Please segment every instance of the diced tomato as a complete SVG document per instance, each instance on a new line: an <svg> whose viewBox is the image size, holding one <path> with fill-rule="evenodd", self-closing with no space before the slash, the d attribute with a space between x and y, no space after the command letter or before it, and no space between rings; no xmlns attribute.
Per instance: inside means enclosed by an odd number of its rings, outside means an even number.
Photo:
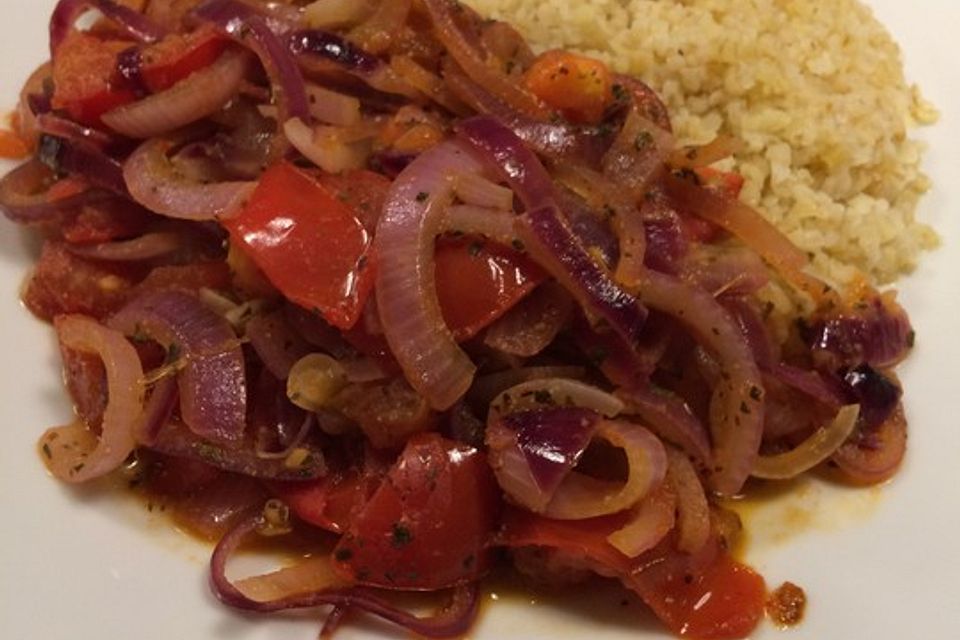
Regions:
<svg viewBox="0 0 960 640"><path fill-rule="evenodd" d="M484 455L478 450L432 434L420 434L412 438L382 484L357 517L334 551L336 571L353 582L386 588L422 590L442 588L471 581L487 570L491 558L489 544L499 511L499 491Z"/></svg>
<svg viewBox="0 0 960 640"><path fill-rule="evenodd" d="M558 110L573 123L597 123L612 100L612 75L605 64L595 59L561 50L551 50L539 55L526 73L524 79L527 88L548 105Z"/></svg>
<svg viewBox="0 0 960 640"><path fill-rule="evenodd" d="M53 57L54 107L64 109L78 122L95 126L100 124L100 117L107 111L136 100L138 92L145 89L156 92L166 89L198 70L211 64L226 48L229 41L214 31L212 27L205 26L187 35L172 35L142 51L141 77L144 86L134 86L121 76L118 69L118 54L137 45L128 41L103 39L91 34L78 31L71 32L59 46Z"/></svg>
<svg viewBox="0 0 960 640"><path fill-rule="evenodd" d="M518 251L474 237L444 238L437 240L435 255L435 274L436 288L443 317L457 341L469 339L502 315L547 278L546 274L530 259Z"/></svg>
<svg viewBox="0 0 960 640"><path fill-rule="evenodd" d="M225 290L229 288L231 277L230 270L224 261L205 261L190 264L162 266L154 268L137 287L137 292L168 289L177 289L195 292L202 288L217 289Z"/></svg>
<svg viewBox="0 0 960 640"><path fill-rule="evenodd" d="M73 215L67 216L61 225L61 234L66 241L75 244L85 244L107 242L128 238L138 235L145 230L152 216L149 212L124 200L112 199L82 207Z"/></svg>
<svg viewBox="0 0 960 640"><path fill-rule="evenodd" d="M78 313L101 318L124 303L135 279L88 260L72 255L62 243L48 242L44 246L34 272L23 295L24 304L41 319L50 320L57 315L65 313Z"/></svg>
<svg viewBox="0 0 960 640"><path fill-rule="evenodd" d="M378 458L367 455L367 463L362 467L354 465L344 469L337 469L316 480L304 482L273 482L271 487L277 496L286 503L301 520L321 528L337 533L345 532L382 482L389 467Z"/></svg>
<svg viewBox="0 0 960 640"><path fill-rule="evenodd" d="M654 570L654 575L644 577L641 572L635 581L626 581L668 627L675 634L699 640L732 640L747 637L756 626L763 615L766 598L764 579L748 567L732 559L722 551L713 561L701 569L692 571L666 570L668 563Z"/></svg>
<svg viewBox="0 0 960 640"><path fill-rule="evenodd" d="M222 222L230 233L232 242L242 248L273 284L290 300L308 309L317 311L330 323L342 329L348 329L356 323L375 281L371 237L357 217L353 209L309 176L289 163L283 162L264 172L250 201L238 215Z"/></svg>
<svg viewBox="0 0 960 640"><path fill-rule="evenodd" d="M54 107L65 109L71 117L81 123L95 126L100 124L100 117L103 113L134 100L137 94L130 88L126 88L117 82L117 55L132 46L130 42L100 39L82 32L73 31L60 45L53 57Z"/></svg>
<svg viewBox="0 0 960 640"><path fill-rule="evenodd" d="M754 629L763 613L765 598L764 580L749 568L733 560L712 540L695 554L683 554L672 550L669 538L655 548L636 558L628 558L607 542L607 536L621 527L626 519L625 513L573 522L553 520L517 509L508 509L496 542L511 547L535 546L561 550L573 558L584 560L609 574L618 576L625 586L636 592L666 625L677 635L704 640L722 640L746 637Z"/></svg>
<svg viewBox="0 0 960 640"><path fill-rule="evenodd" d="M217 32L212 25L205 25L186 35L174 34L145 49L142 54L142 74L143 82L150 91L157 92L167 89L196 71L210 65L221 55L230 42Z"/></svg>
<svg viewBox="0 0 960 640"><path fill-rule="evenodd" d="M367 230L371 233L375 232L391 182L388 178L380 174L366 170L349 170L339 174L320 173L317 180L326 188L351 208Z"/></svg>
<svg viewBox="0 0 960 640"><path fill-rule="evenodd" d="M69 393L72 399L77 416L90 428L99 429L107 402L107 386L105 366L98 355L67 348L61 344L61 353L63 364L63 376Z"/></svg>

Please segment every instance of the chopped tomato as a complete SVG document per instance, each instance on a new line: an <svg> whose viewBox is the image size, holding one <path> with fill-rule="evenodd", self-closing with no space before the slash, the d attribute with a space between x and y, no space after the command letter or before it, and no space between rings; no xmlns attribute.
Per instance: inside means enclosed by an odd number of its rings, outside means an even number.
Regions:
<svg viewBox="0 0 960 640"><path fill-rule="evenodd" d="M355 518L383 481L390 463L370 452L362 466L354 464L346 468L333 469L326 476L307 482L276 482L271 484L274 493L289 506L296 516L305 522L336 533L342 533L347 530Z"/></svg>
<svg viewBox="0 0 960 640"><path fill-rule="evenodd" d="M44 246L34 272L23 295L24 304L41 319L50 320L57 315L65 313L80 313L100 319L124 303L135 281L126 275L71 254L62 243L47 242Z"/></svg>
<svg viewBox="0 0 960 640"><path fill-rule="evenodd" d="M221 55L228 45L229 41L217 32L212 25L205 25L186 35L174 34L145 49L142 54L142 77L145 85L151 92L158 92L166 89L200 69L210 65Z"/></svg>
<svg viewBox="0 0 960 640"><path fill-rule="evenodd" d="M71 117L81 123L95 126L100 124L100 116L107 111L135 100L135 91L119 82L117 71L117 55L133 46L128 41L104 40L75 30L60 44L53 58L54 107L65 109Z"/></svg>
<svg viewBox="0 0 960 640"><path fill-rule="evenodd" d="M353 582L386 588L420 590L438 589L471 581L486 571L491 560L489 544L499 511L499 491L484 455L478 450L431 433L412 437L385 480L354 521L335 549L336 571Z"/></svg>
<svg viewBox="0 0 960 640"><path fill-rule="evenodd" d="M527 88L552 108L559 110L569 121L579 123L595 123L600 120L612 99L612 75L605 64L595 59L561 50L551 50L539 55L526 73L524 79Z"/></svg>
<svg viewBox="0 0 960 640"><path fill-rule="evenodd" d="M212 27L205 27L187 35L172 35L142 51L141 75L143 86L136 86L121 76L118 67L118 54L137 45L125 40L106 40L84 32L74 31L61 43L53 57L54 107L65 109L75 120L88 125L99 125L101 115L112 109L135 100L139 90L162 91L216 60L228 44L227 40L213 31Z"/></svg>
<svg viewBox="0 0 960 640"><path fill-rule="evenodd" d="M289 163L283 162L266 170L249 202L238 215L222 222L230 233L232 242L242 249L287 298L301 306L319 313L330 323L342 329L348 329L356 323L373 286L374 276L371 236L364 228L353 209L312 178Z"/></svg>
<svg viewBox="0 0 960 640"><path fill-rule="evenodd" d="M348 170L338 174L333 174L321 172L317 179L326 188L351 208L367 230L373 234L376 229L391 182L388 178L380 174L366 170Z"/></svg>
<svg viewBox="0 0 960 640"><path fill-rule="evenodd" d="M108 242L132 237L144 232L152 216L145 210L124 200L112 199L82 207L75 214L67 216L61 225L61 233L64 239L73 244L86 244Z"/></svg>
<svg viewBox="0 0 960 640"><path fill-rule="evenodd" d="M444 238L437 240L435 255L435 281L442 314L454 337L459 341L467 340L494 321L546 279L545 273L528 257L512 249L474 237Z"/></svg>
<svg viewBox="0 0 960 640"><path fill-rule="evenodd" d="M625 513L573 522L553 520L517 509L509 509L496 542L511 547L535 546L558 549L575 558L582 559L620 578L624 585L637 593L665 624L677 635L705 640L721 640L746 637L754 629L763 613L765 598L764 580L749 568L731 559L714 540L692 555L672 551L670 539L636 558L628 558L607 542L607 536L621 527L626 519Z"/></svg>

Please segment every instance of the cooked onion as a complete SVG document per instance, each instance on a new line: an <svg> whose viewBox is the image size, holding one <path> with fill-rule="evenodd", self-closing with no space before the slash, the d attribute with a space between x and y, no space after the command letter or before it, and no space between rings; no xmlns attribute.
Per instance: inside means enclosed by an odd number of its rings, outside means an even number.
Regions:
<svg viewBox="0 0 960 640"><path fill-rule="evenodd" d="M235 213L246 201L256 187L255 182L225 182L206 184L191 181L180 174L166 154L174 147L174 142L160 138L145 141L126 161L123 168L123 177L133 199L148 209L169 217L190 220L210 220L229 216Z"/></svg>
<svg viewBox="0 0 960 640"><path fill-rule="evenodd" d="M248 68L249 56L245 51L227 50L211 65L195 72L166 90L129 104L123 105L103 114L102 121L112 129L130 138L145 139L165 134L217 112L235 96Z"/></svg>
<svg viewBox="0 0 960 640"><path fill-rule="evenodd" d="M608 542L627 557L634 558L656 546L674 527L677 501L675 494L662 484L644 498L634 507L628 523L607 537Z"/></svg>
<svg viewBox="0 0 960 640"><path fill-rule="evenodd" d="M61 315L54 320L60 342L64 348L97 355L103 362L107 378L107 402L99 438L81 423L50 429L44 433L39 442L45 464L56 477L69 483L79 483L99 477L119 467L134 449L133 427L139 420L143 410L143 373L137 352L120 332L110 329L87 317L78 315Z"/></svg>
<svg viewBox="0 0 960 640"><path fill-rule="evenodd" d="M834 454L849 437L855 428L859 412L859 405L848 405L841 408L830 424L819 428L808 438L791 450L780 454L758 456L750 473L755 477L780 480L792 478L816 466Z"/></svg>
<svg viewBox="0 0 960 640"><path fill-rule="evenodd" d="M686 455L671 447L666 447L668 462L666 481L676 494L677 530L677 548L686 553L695 553L707 543L711 532L710 513L710 506L704 491L703 485L693 465Z"/></svg>
<svg viewBox="0 0 960 640"><path fill-rule="evenodd" d="M490 403L488 423L497 420L501 416L516 412L540 409L546 406L566 406L586 408L606 417L618 416L624 408L624 403L614 396L586 383L564 378L544 378L531 380L516 385L502 392Z"/></svg>
<svg viewBox="0 0 960 640"><path fill-rule="evenodd" d="M452 177L464 173L481 171L481 165L457 143L446 142L424 153L398 176L391 187L377 229L375 245L379 258L376 286L377 302L386 339L411 386L427 399L432 407L439 410L448 408L465 393L473 378L475 366L457 344L442 318L434 282L434 239L441 228L444 210L452 197Z"/></svg>

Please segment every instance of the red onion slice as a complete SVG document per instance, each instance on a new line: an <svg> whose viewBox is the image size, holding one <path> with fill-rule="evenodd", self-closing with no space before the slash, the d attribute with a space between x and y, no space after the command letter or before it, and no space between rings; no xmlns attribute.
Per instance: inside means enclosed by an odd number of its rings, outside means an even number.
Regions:
<svg viewBox="0 0 960 640"><path fill-rule="evenodd" d="M906 452L907 434L907 427L902 405L898 403L893 412L884 422L860 438L855 435L853 439L842 446L835 452L831 459L851 481L864 484L877 484L892 477L902 462Z"/></svg>
<svg viewBox="0 0 960 640"><path fill-rule="evenodd" d="M563 328L570 317L572 309L572 302L568 294L555 283L545 283L509 310L489 327L484 338L484 344L501 352L522 357L532 357L547 348L554 340Z"/></svg>
<svg viewBox="0 0 960 640"><path fill-rule="evenodd" d="M6 174L0 181L0 209L8 219L21 224L27 224L54 219L66 210L80 205L90 200L92 194L85 189L77 193L60 198L51 198L47 191L56 182L54 172L38 160L33 159Z"/></svg>
<svg viewBox="0 0 960 640"><path fill-rule="evenodd" d="M146 139L170 132L217 112L235 96L247 71L249 58L246 52L235 50L228 50L209 66L195 72L166 90L129 104L123 105L103 114L102 121L113 130L130 138Z"/></svg>
<svg viewBox="0 0 960 640"><path fill-rule="evenodd" d="M169 359L183 363L178 379L181 401L181 416L192 431L202 438L227 445L237 445L243 437L246 420L246 393L243 355L234 331L226 320L205 306L195 297L184 292L170 290L145 293L131 301L110 319L109 325L131 336L145 336L159 342L168 352Z"/></svg>
<svg viewBox="0 0 960 640"><path fill-rule="evenodd" d="M616 396L626 403L625 414L638 416L647 427L664 440L678 446L705 467L711 466L712 457L709 438L705 427L682 400L671 392L650 387L618 390Z"/></svg>
<svg viewBox="0 0 960 640"><path fill-rule="evenodd" d="M424 153L398 176L390 190L377 228L375 247L379 257L376 285L377 302L385 336L408 381L436 410L448 409L470 386L476 368L457 344L442 318L434 282L434 239L441 229L444 210L452 198L452 178L460 173L478 172L483 168L465 149L453 142L446 142Z"/></svg>
<svg viewBox="0 0 960 640"><path fill-rule="evenodd" d="M620 399L592 385L566 378L552 377L534 379L518 384L503 391L490 402L488 424L498 420L501 416L520 411L528 411L542 409L546 406L565 406L586 408L606 417L614 417L621 413L625 405Z"/></svg>
<svg viewBox="0 0 960 640"><path fill-rule="evenodd" d="M81 483L101 476L121 466L135 447L133 428L140 418L144 397L143 373L137 352L120 332L108 328L85 316L75 315L63 315L54 319L59 341L65 348L98 355L106 369L108 401L104 412L99 439L81 423L47 430L38 442L45 463L57 478L70 483Z"/></svg>
<svg viewBox="0 0 960 640"><path fill-rule="evenodd" d="M795 477L811 469L833 455L849 437L855 429L859 412L859 405L848 405L842 407L830 423L818 429L808 438L788 452L770 455L761 455L757 457L751 474L756 477L767 479L783 480Z"/></svg>
<svg viewBox="0 0 960 640"><path fill-rule="evenodd" d="M255 600L243 593L226 575L226 563L246 538L265 525L263 513L254 513L243 520L224 536L215 549L210 561L210 582L213 593L221 602L239 609L264 613L332 605L339 608L353 608L382 618L422 636L432 638L454 638L468 631L476 616L479 604L479 588L473 583L453 589L451 602L432 616L418 617L396 607L367 588L332 589L296 594L265 601Z"/></svg>
<svg viewBox="0 0 960 640"><path fill-rule="evenodd" d="M676 520L677 501L675 493L662 484L635 505L628 523L607 537L608 542L615 548L629 558L635 558L655 547L674 527Z"/></svg>
<svg viewBox="0 0 960 640"><path fill-rule="evenodd" d="M132 198L147 209L169 217L190 220L209 220L226 217L236 212L245 203L256 187L256 183L243 181L214 183L208 184L191 181L180 174L166 154L175 146L173 141L158 138L146 141L132 153L123 166L123 176Z"/></svg>
<svg viewBox="0 0 960 640"><path fill-rule="evenodd" d="M137 238L126 240L89 245L67 245L68 250L77 255L92 259L117 262L131 262L155 259L171 254L181 248L185 241L179 233L159 231L145 234Z"/></svg>
<svg viewBox="0 0 960 640"><path fill-rule="evenodd" d="M750 474L761 442L764 420L764 391L760 374L747 341L730 316L709 293L666 275L649 270L642 285L643 296L646 304L675 318L693 332L694 336L717 358L720 368L720 379L713 391L710 404L710 425L714 448L713 465L710 483L714 490L724 495L736 495Z"/></svg>
<svg viewBox="0 0 960 640"><path fill-rule="evenodd" d="M109 190L126 198L130 197L123 175L123 167L120 162L94 146L83 143L73 143L66 140L43 134L40 139L37 157L54 171L81 176L92 185Z"/></svg>
<svg viewBox="0 0 960 640"><path fill-rule="evenodd" d="M279 380L285 380L294 364L311 351L309 344L287 324L283 309L267 314L257 315L248 321L245 328L246 336L255 351L269 371Z"/></svg>
<svg viewBox="0 0 960 640"><path fill-rule="evenodd" d="M139 41L149 43L162 39L166 34L166 30L154 23L142 14L122 4L109 0L60 0L52 13L49 26L49 33L51 57L55 56L57 48L73 27L77 19L89 9L94 8L113 21L131 36Z"/></svg>
<svg viewBox="0 0 960 640"><path fill-rule="evenodd" d="M695 553L706 545L711 534L710 507L701 480L687 455L671 447L666 447L668 463L666 482L676 494L677 530L677 548L684 553Z"/></svg>

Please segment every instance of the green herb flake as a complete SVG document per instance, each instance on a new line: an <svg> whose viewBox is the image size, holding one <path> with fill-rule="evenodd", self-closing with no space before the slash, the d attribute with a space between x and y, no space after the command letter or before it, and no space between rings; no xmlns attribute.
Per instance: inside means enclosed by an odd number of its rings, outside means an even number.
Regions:
<svg viewBox="0 0 960 640"><path fill-rule="evenodd" d="M353 553L351 549L346 548L342 548L337 550L334 555L335 559L340 562L347 562L353 557Z"/></svg>
<svg viewBox="0 0 960 640"><path fill-rule="evenodd" d="M642 151L649 148L654 143L652 134L646 131L641 131L636 137L634 141L634 146L637 151Z"/></svg>
<svg viewBox="0 0 960 640"><path fill-rule="evenodd" d="M405 526L400 523L395 523L392 528L391 543L394 548L401 548L411 543L413 539L412 532Z"/></svg>
<svg viewBox="0 0 960 640"><path fill-rule="evenodd" d="M52 452L50 447L48 443L44 443L42 446L42 450L44 454L47 459L52 459Z"/></svg>
<svg viewBox="0 0 960 640"><path fill-rule="evenodd" d="M760 388L756 386L751 386L749 393L752 400L759 401L762 396L762 392Z"/></svg>
<svg viewBox="0 0 960 640"><path fill-rule="evenodd" d="M422 191L415 196L416 201L422 203L426 201L429 197L429 193Z"/></svg>
<svg viewBox="0 0 960 640"><path fill-rule="evenodd" d="M906 337L906 344L908 348L913 348L915 344L916 338L916 332L911 329L908 333Z"/></svg>
<svg viewBox="0 0 960 640"><path fill-rule="evenodd" d="M480 242L472 242L468 247L468 252L470 256L475 257L479 256L483 248L483 244Z"/></svg>
<svg viewBox="0 0 960 640"><path fill-rule="evenodd" d="M611 87L611 91L613 96L616 101L621 102L625 101L628 97L628 93L626 89L620 84L613 84Z"/></svg>
<svg viewBox="0 0 960 640"><path fill-rule="evenodd" d="M551 393L549 391L540 389L542 390L536 390L533 395L534 399L538 404L552 404L553 400Z"/></svg>
<svg viewBox="0 0 960 640"><path fill-rule="evenodd" d="M525 247L524 243L520 240L515 238L511 242L512 247L517 251L521 252L525 251Z"/></svg>

